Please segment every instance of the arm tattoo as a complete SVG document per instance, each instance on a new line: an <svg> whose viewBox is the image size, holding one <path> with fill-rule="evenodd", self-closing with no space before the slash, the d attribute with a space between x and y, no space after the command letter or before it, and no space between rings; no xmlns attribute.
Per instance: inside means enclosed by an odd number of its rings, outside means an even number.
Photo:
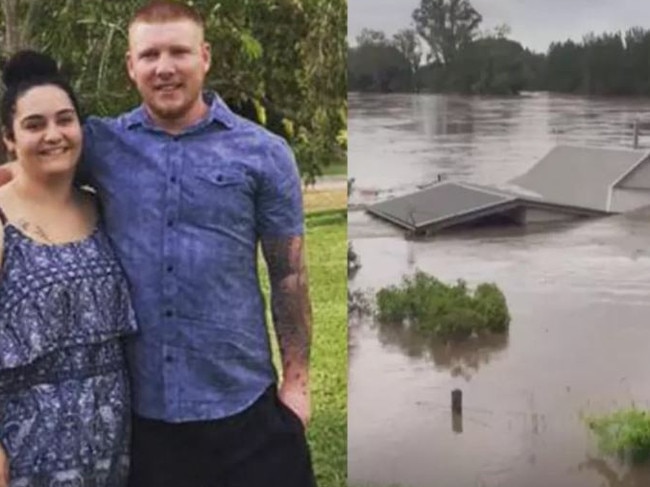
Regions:
<svg viewBox="0 0 650 487"><path fill-rule="evenodd" d="M306 374L309 364L312 316L309 296L307 272L304 260L304 238L297 236L282 238L268 238L262 240L262 247L269 271L269 276L271 287L271 303L273 322L277 337L281 355L285 379L298 380L307 380Z"/></svg>

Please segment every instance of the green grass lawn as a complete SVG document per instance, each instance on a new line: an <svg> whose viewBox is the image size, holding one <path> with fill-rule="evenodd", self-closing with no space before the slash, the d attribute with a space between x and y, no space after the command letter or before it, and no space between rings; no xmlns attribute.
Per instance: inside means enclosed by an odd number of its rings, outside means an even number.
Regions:
<svg viewBox="0 0 650 487"><path fill-rule="evenodd" d="M311 372L312 416L308 431L308 439L310 444L319 487L345 487L347 483L347 323L347 231L346 210L331 210L308 214L306 219L307 229L308 266L314 325L313 334ZM277 346L275 349L277 365Z"/></svg>
<svg viewBox="0 0 650 487"><path fill-rule="evenodd" d="M347 175L347 164L336 164L334 165L330 165L322 167L322 173L324 176L339 175Z"/></svg>
<svg viewBox="0 0 650 487"><path fill-rule="evenodd" d="M314 317L312 360L312 391L313 417L308 433L319 487L344 487L347 482L347 373L348 369L347 350L347 223L344 211L314 214L307 217L308 266L310 277L310 288Z"/></svg>

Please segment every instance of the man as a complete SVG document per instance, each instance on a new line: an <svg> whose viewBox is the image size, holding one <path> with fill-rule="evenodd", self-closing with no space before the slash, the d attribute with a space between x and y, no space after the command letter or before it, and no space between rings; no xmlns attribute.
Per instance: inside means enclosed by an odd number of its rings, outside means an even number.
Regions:
<svg viewBox="0 0 650 487"><path fill-rule="evenodd" d="M216 94L203 92L204 80L210 66L210 48L204 41L204 24L197 13L183 4L165 0L151 2L136 12L129 26L128 73L142 97L144 105L115 119L90 118L86 124L84 168L101 199L106 228L128 276L141 334L129 344L134 409L131 487L202 487L315 486L305 432L310 413L309 368L311 313L304 260L303 219L299 174L286 142L231 112ZM256 266L259 241L269 270L273 323L281 354L282 379L277 390Z"/></svg>

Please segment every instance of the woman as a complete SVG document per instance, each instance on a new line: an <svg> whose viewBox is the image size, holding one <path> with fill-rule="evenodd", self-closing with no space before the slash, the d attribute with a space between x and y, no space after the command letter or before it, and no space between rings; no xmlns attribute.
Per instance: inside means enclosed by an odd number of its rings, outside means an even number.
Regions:
<svg viewBox="0 0 650 487"><path fill-rule="evenodd" d="M55 61L41 54L25 51L11 58L2 73L6 89L0 112L4 142L17 161L14 180L0 187L0 361L0 462L2 487L98 486L117 487L127 484L130 405L121 337L135 331L135 321L127 291L127 285L100 225L93 195L75 188L73 181L82 143L79 109L72 88L60 77Z"/></svg>

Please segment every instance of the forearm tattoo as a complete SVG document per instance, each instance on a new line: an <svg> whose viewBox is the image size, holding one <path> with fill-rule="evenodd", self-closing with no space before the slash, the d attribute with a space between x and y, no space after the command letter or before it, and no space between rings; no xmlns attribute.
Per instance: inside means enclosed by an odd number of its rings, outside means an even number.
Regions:
<svg viewBox="0 0 650 487"><path fill-rule="evenodd" d="M304 241L302 237L263 239L262 246L269 271L269 276L271 287L271 305L273 322L278 340L285 375L285 379L306 381L306 377L300 376L308 371L312 328L312 315L308 284L308 279L304 256ZM294 375L287 378L287 372Z"/></svg>

